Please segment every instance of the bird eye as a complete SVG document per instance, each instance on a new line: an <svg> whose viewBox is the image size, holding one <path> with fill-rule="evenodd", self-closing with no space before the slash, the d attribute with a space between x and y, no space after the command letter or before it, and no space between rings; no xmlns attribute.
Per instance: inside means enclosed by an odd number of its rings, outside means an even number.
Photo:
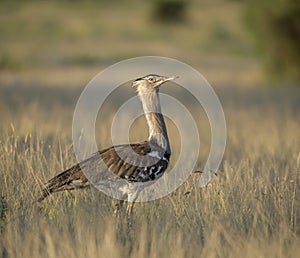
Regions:
<svg viewBox="0 0 300 258"><path fill-rule="evenodd" d="M149 80L151 82L155 82L155 78L154 77L150 77Z"/></svg>

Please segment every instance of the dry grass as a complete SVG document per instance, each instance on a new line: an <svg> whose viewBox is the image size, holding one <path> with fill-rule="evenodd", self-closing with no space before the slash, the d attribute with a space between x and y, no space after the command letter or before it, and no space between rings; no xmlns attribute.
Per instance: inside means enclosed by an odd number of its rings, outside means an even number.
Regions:
<svg viewBox="0 0 300 258"><path fill-rule="evenodd" d="M1 212L1 234L0 249L3 257L80 257L84 256L93 257L103 256L114 257L126 256L131 257L215 257L297 257L299 253L299 235L300 231L299 218L299 179L300 156L299 149L299 124L296 118L299 114L298 99L295 89L285 90L240 90L233 95L230 89L223 89L219 92L224 104L228 127L228 141L226 153L217 179L209 187L200 189L197 185L197 178L192 178L171 195L162 199L147 203L137 204L134 215L134 226L129 235L122 219L116 221L112 216L112 207L110 198L94 189L69 193L59 193L38 205L32 204L39 183L74 163L70 135L70 119L73 105L66 106L61 109L58 117L56 109L60 109L62 104L57 99L56 108L50 111L45 103L38 102L24 111L23 106L15 106L14 117L7 120L15 121L13 125L2 125L0 145L1 158L0 167L1 175L0 188L7 210ZM133 132L138 132L144 125L141 120L132 128ZM176 133L168 123L170 130L170 139ZM101 130L103 139L108 139L105 134L105 125ZM173 145L173 153L178 151L177 145ZM199 163L204 163L200 154ZM240 103L234 103L237 97ZM185 196L186 191L192 192Z"/></svg>

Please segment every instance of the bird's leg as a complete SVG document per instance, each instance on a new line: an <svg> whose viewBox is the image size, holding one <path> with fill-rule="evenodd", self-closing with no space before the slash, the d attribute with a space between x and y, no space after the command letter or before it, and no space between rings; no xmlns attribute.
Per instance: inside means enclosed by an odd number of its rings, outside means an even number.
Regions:
<svg viewBox="0 0 300 258"><path fill-rule="evenodd" d="M132 213L134 204L139 194L139 193L138 189L134 189L133 192L129 193L128 196L128 200L127 198L128 204L127 202L126 216L127 222L130 227L131 227L132 223Z"/></svg>
<svg viewBox="0 0 300 258"><path fill-rule="evenodd" d="M126 217L127 223L129 227L129 229L132 225L132 212L134 204L134 201L129 201L127 205L126 213Z"/></svg>
<svg viewBox="0 0 300 258"><path fill-rule="evenodd" d="M122 206L123 206L124 200L117 201L116 199L115 203L116 201L115 206L114 215L116 218L120 218L120 214Z"/></svg>
<svg viewBox="0 0 300 258"><path fill-rule="evenodd" d="M126 212L127 219L129 219L131 217L134 204L134 202L128 202Z"/></svg>

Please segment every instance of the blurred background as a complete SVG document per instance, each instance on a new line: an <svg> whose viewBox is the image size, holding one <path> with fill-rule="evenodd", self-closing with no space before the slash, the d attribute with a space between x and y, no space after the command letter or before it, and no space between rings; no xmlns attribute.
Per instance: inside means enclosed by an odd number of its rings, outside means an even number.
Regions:
<svg viewBox="0 0 300 258"><path fill-rule="evenodd" d="M73 84L81 85L98 71L105 67L123 59L143 55L158 55L176 58L190 64L201 72L214 84L236 84L240 87L254 85L262 82L262 79L275 79L272 83L279 84L278 79L284 82L296 82L299 78L300 46L299 37L299 5L297 1L290 0L284 1L253 1L223 0L201 1L185 0L125 1L103 1L1 1L1 24L0 61L1 85L17 80L41 82L41 84Z"/></svg>
<svg viewBox="0 0 300 258"><path fill-rule="evenodd" d="M152 55L171 57L185 62L201 72L216 90L219 96L226 95L221 101L226 103L226 98L238 92L245 96L255 95L254 102L264 91L265 87L288 89L294 95L300 93L295 88L299 86L300 38L299 5L298 1L267 1L210 0L204 1L183 0L127 1L101 1L0 1L0 70L1 114L4 127L11 122L18 123L19 118L14 116L26 110L24 116L30 114L29 109L39 106L38 110L66 106L74 107L79 94L89 80L106 67L124 59L137 56ZM236 97L234 101L244 102L242 96ZM277 95L284 95L289 93L280 91ZM34 116L38 123L38 113Z"/></svg>

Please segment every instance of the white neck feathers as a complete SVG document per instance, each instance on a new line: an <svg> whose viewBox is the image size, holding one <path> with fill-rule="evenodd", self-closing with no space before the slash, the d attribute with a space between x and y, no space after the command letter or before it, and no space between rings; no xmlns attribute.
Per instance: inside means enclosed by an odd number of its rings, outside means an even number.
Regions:
<svg viewBox="0 0 300 258"><path fill-rule="evenodd" d="M161 109L159 97L158 90L153 90L153 91L145 93L139 93L139 96L142 102L143 107L145 115L149 128L149 139L150 143L154 143L163 148L166 152L170 154L171 153L170 148L170 146L165 123L163 116L161 112Z"/></svg>

